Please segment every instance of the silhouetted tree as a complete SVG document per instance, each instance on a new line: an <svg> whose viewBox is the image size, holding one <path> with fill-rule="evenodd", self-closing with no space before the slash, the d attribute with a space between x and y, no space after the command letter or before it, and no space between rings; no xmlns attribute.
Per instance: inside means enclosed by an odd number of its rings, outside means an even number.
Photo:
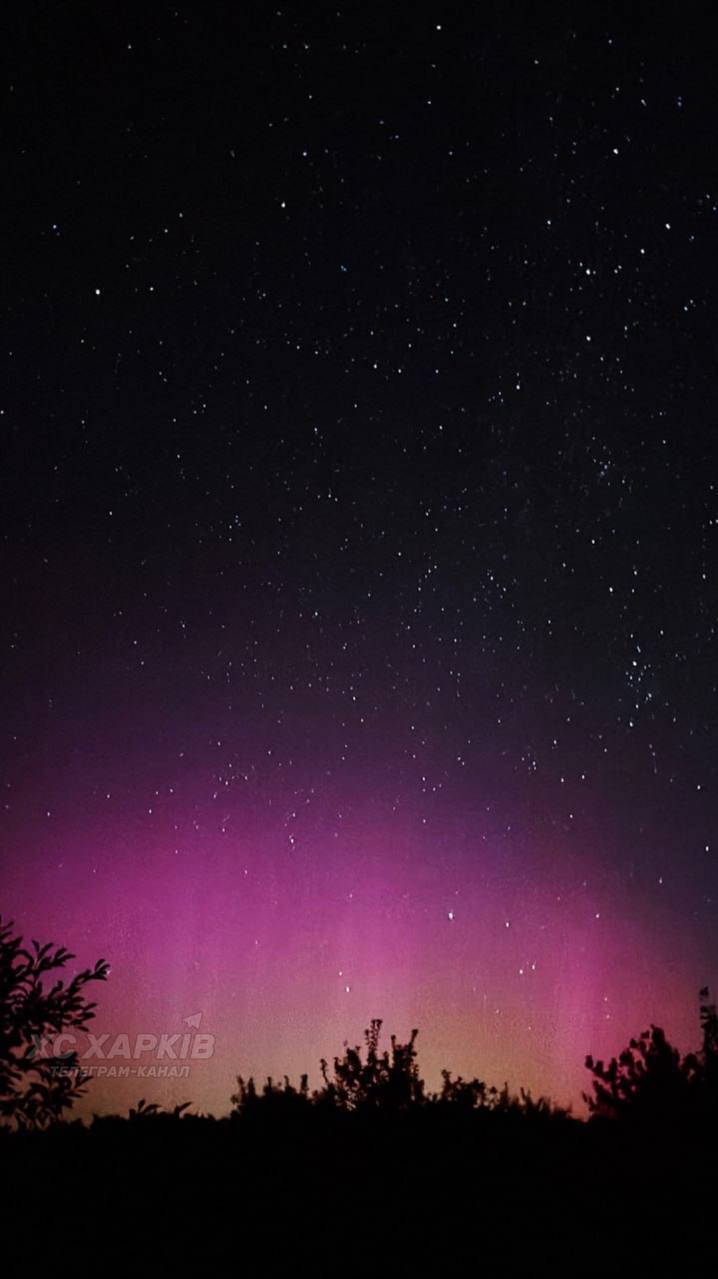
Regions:
<svg viewBox="0 0 718 1279"><path fill-rule="evenodd" d="M679 1051L670 1044L661 1028L654 1025L632 1040L624 1051L606 1065L600 1060L595 1061L590 1054L586 1059L586 1065L593 1075L593 1096L583 1093L591 1114L615 1117L646 1118L664 1118L668 1112L675 1112L686 1107L688 1102L689 1077Z"/></svg>
<svg viewBox="0 0 718 1279"><path fill-rule="evenodd" d="M703 1038L697 1069L701 1077L702 1087L706 1106L715 1114L718 1109L718 1016L715 1003L710 1001L710 991L708 987L700 989L700 1020Z"/></svg>
<svg viewBox="0 0 718 1279"><path fill-rule="evenodd" d="M106 961L99 959L94 968L81 971L66 984L59 978L50 988L46 988L46 975L65 966L74 956L64 947L53 948L53 942L42 945L33 939L31 949L24 948L22 937L13 935L13 921L3 923L0 918L0 1116L13 1120L20 1126L41 1127L58 1118L84 1093L89 1075L79 1068L77 1053L71 1051L58 1057L46 1051L48 1037L72 1030L82 1030L93 1017L96 1004L85 1001L83 990L89 982L105 980L110 970Z"/></svg>
<svg viewBox="0 0 718 1279"><path fill-rule="evenodd" d="M709 988L700 990L700 1022L703 1036L701 1050L682 1057L678 1049L670 1044L661 1028L653 1025L636 1039L632 1039L627 1048L607 1065L589 1055L584 1062L593 1075L593 1094L582 1094L592 1115L637 1120L679 1120L708 1113L715 1114L718 1100L718 1016L714 1003L709 1003Z"/></svg>

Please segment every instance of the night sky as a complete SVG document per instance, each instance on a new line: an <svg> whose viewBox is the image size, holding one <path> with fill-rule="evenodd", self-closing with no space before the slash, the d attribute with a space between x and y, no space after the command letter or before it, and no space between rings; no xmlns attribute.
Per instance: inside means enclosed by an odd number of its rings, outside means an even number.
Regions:
<svg viewBox="0 0 718 1279"><path fill-rule="evenodd" d="M403 1038L417 1025L420 1067L434 1087L441 1067L580 1103L585 1054L611 1055L653 1020L684 1049L697 1044L698 987L718 981L716 670L716 431L718 199L714 60L703 5L626 6L481 4L417 5L19 5L6 17L3 113L2 633L2 910L24 934L68 945L81 965L105 956L113 969L98 998L98 1033L176 1033L198 1012L217 1049L182 1082L96 1081L83 1109L124 1109L142 1095L226 1112L236 1074L297 1074L359 1039L372 1016Z"/></svg>

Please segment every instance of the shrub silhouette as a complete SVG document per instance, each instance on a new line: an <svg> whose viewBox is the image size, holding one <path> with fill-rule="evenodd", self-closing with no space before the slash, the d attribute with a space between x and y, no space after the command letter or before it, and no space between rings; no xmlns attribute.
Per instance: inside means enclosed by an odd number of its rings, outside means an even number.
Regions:
<svg viewBox="0 0 718 1279"><path fill-rule="evenodd" d="M93 1017L96 1004L85 1001L83 990L89 982L106 980L110 966L100 959L93 968L82 971L66 984L58 978L48 990L45 984L46 975L65 966L74 956L64 947L53 948L53 942L42 945L33 939L31 949L24 948L22 936L13 935L13 922L0 920L0 1115L24 1127L43 1127L62 1116L85 1091L89 1075L80 1069L77 1054L71 1051L56 1057L47 1051L47 1037L71 1030L82 1030Z"/></svg>
<svg viewBox="0 0 718 1279"><path fill-rule="evenodd" d="M160 1103L147 1103L143 1097L137 1103L136 1107L130 1108L128 1119L132 1122L142 1121L146 1122L152 1119L159 1119L163 1122L185 1118L184 1113L192 1103L185 1102L174 1106L173 1111L167 1111Z"/></svg>
<svg viewBox="0 0 718 1279"><path fill-rule="evenodd" d="M437 1099L440 1104L456 1106L469 1110L481 1107L490 1107L498 1096L498 1090L494 1087L488 1088L486 1084L476 1078L467 1082L460 1076L453 1080L450 1071L445 1069L441 1071L443 1083L442 1089Z"/></svg>
<svg viewBox="0 0 718 1279"><path fill-rule="evenodd" d="M662 1029L653 1024L637 1038L632 1039L624 1051L606 1065L589 1054L584 1062L593 1075L593 1094L583 1093L590 1115L638 1121L677 1121L716 1114L718 1095L718 1016L715 1005L709 1002L710 993L707 987L700 990L700 1022L703 1034L702 1046L698 1053L690 1053L682 1057L678 1049L671 1045Z"/></svg>
<svg viewBox="0 0 718 1279"><path fill-rule="evenodd" d="M415 1043L418 1031L414 1029L407 1044L399 1044L395 1035L391 1035L391 1055L387 1049L380 1055L378 1048L382 1021L374 1018L365 1033L366 1058L362 1061L360 1047L348 1048L342 1060L335 1056L333 1079L329 1077L327 1059L321 1060L321 1070L325 1086L326 1100L331 1100L338 1108L351 1111L361 1109L401 1110L423 1103L425 1097L425 1084L419 1076Z"/></svg>
<svg viewBox="0 0 718 1279"><path fill-rule="evenodd" d="M299 1089L294 1088L286 1075L281 1086L276 1084L270 1076L259 1094L252 1077L245 1081L242 1076L237 1076L238 1090L230 1097L236 1113L251 1118L261 1113L264 1117L279 1118L291 1118L304 1113L310 1104L308 1085L308 1077L305 1073L301 1078Z"/></svg>

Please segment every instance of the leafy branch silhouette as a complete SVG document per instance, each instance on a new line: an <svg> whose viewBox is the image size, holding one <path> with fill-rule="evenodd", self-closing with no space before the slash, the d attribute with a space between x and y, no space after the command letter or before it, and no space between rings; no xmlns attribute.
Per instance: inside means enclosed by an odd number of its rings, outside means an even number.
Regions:
<svg viewBox="0 0 718 1279"><path fill-rule="evenodd" d="M94 967L78 972L68 983L59 978L48 988L47 975L65 967L75 956L64 947L32 940L30 948L23 946L23 937L14 934L14 923L0 919L0 1116L11 1119L20 1127L41 1128L62 1116L85 1091L90 1075L80 1068L78 1056L74 1051L56 1055L49 1051L48 1037L74 1030L82 1030L95 1015L96 1003L87 1001L84 992L89 982L106 980L110 968L105 960L98 960Z"/></svg>

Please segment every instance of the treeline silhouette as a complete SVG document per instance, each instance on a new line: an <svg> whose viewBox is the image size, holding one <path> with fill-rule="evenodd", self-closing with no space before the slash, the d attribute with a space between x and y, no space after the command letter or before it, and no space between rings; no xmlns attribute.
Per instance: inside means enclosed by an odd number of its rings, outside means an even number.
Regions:
<svg viewBox="0 0 718 1279"><path fill-rule="evenodd" d="M392 1035L388 1048L381 1048L381 1020L371 1021L362 1044L321 1065L321 1082L238 1079L228 1116L194 1114L188 1101L169 1111L142 1099L124 1116L97 1114L89 1124L60 1118L73 1102L66 1092L54 1097L49 1061L21 1047L45 1016L63 1021L55 1003L67 986L41 990L41 975L66 962L69 952L17 945L10 932L0 933L1 1057L0 1092L6 1123L0 1127L0 1159L7 1173L0 1196L0 1254L8 1273L57 1263L65 1256L165 1273L178 1267L262 1275L310 1272L314 1275L532 1274L539 1267L555 1273L649 1273L673 1259L683 1274L714 1260L710 1225L716 1193L715 1148L718 1129L718 1016L707 989L700 991L701 1044L683 1057L653 1025L608 1064L585 1058L592 1081L585 1120L546 1099L442 1072L441 1088L431 1092L419 1073L416 1029L405 1044ZM84 1024L93 1011L81 994L88 980L105 980L105 966L83 972L64 1011Z"/></svg>
<svg viewBox="0 0 718 1279"><path fill-rule="evenodd" d="M395 1035L391 1035L391 1050L378 1051L382 1021L375 1018L365 1032L364 1058L361 1047L347 1048L343 1058L335 1057L331 1078L326 1058L320 1062L323 1085L310 1093L307 1074L302 1076L298 1088L286 1077L278 1084L270 1076L259 1091L251 1077L246 1081L238 1075L238 1089L231 1097L234 1118L263 1123L320 1116L330 1112L389 1115L421 1108L436 1108L443 1113L450 1107L465 1113L475 1111L558 1119L567 1119L571 1111L555 1105L544 1097L534 1100L529 1092L523 1089L517 1094L511 1094L507 1084L500 1090L477 1079L453 1078L448 1070L442 1070L442 1089L438 1092L429 1092L419 1072L416 1045L418 1030L414 1029L407 1044L399 1043Z"/></svg>

